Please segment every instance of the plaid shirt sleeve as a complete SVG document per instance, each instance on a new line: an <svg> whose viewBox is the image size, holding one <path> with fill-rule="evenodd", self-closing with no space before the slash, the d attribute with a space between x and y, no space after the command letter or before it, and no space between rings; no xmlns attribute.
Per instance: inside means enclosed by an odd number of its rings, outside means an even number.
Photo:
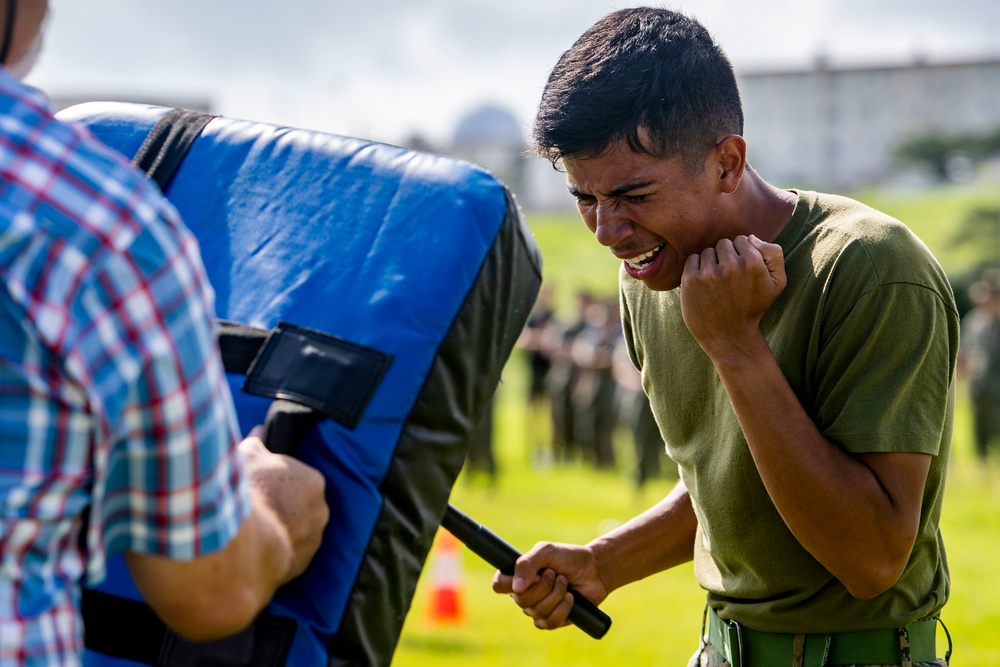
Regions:
<svg viewBox="0 0 1000 667"><path fill-rule="evenodd" d="M46 664L75 664L82 647L82 629L77 608L81 579L101 580L107 555L124 549L188 560L221 548L229 542L251 510L249 491L242 471L235 412L215 340L213 295L194 239L153 184L84 130L54 120L43 97L0 72L0 304L0 658L0 667ZM86 525L85 551L78 537Z"/></svg>
<svg viewBox="0 0 1000 667"><path fill-rule="evenodd" d="M112 247L81 283L71 320L80 323L71 347L64 350L68 368L95 389L104 406L109 445L106 458L97 462L104 474L96 475L91 520L106 551L130 550L178 559L195 558L223 547L237 532L251 505L237 449L238 428L216 341L214 298L203 268L195 239L180 223L174 211L147 180L119 173L113 182L129 184L134 190L121 193L131 205L130 217L119 217Z"/></svg>
<svg viewBox="0 0 1000 667"><path fill-rule="evenodd" d="M166 213L159 220L144 223L127 250L114 254L83 292L78 306L86 324L71 354L76 366L106 390L115 411L108 419L111 440L103 489L95 489L95 498L101 498L100 521L104 545L110 553L123 549L187 560L221 548L231 539L248 513L249 501L236 448L238 429L217 346L211 295L193 238Z"/></svg>

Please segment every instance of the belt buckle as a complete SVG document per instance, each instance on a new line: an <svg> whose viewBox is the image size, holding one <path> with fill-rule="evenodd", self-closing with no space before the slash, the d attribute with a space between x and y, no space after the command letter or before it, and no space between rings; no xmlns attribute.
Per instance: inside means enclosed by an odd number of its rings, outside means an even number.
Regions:
<svg viewBox="0 0 1000 667"><path fill-rule="evenodd" d="M733 667L743 667L744 652L742 632L742 627L738 621L733 620L727 622L727 638L730 649L730 662Z"/></svg>

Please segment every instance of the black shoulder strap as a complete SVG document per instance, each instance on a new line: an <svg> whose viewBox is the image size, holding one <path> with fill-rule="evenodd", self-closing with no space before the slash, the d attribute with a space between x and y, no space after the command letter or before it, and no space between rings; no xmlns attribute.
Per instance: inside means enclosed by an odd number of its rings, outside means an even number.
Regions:
<svg viewBox="0 0 1000 667"><path fill-rule="evenodd" d="M176 108L169 111L160 119L149 133L133 159L132 164L147 173L158 185L161 191L165 192L178 167L195 140L207 124L217 116L209 114L183 109Z"/></svg>

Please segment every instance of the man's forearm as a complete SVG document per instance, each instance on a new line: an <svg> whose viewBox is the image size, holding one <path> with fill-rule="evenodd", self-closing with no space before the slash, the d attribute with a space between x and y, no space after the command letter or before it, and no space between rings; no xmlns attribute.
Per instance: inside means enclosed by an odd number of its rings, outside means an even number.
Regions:
<svg viewBox="0 0 1000 667"><path fill-rule="evenodd" d="M293 557L291 544L287 532L261 495L253 491L253 510L241 526L236 536L220 551L189 561L177 561L158 556L128 552L126 559L136 584L149 604L165 623L181 636L193 641L205 641L231 635L245 628L269 602L277 588L289 578Z"/></svg>
<svg viewBox="0 0 1000 667"><path fill-rule="evenodd" d="M857 597L871 597L893 584L906 564L915 537L919 520L921 493L929 464L928 456L913 454L878 454L853 456L821 434L784 377L765 339L761 335L754 345L734 346L728 354L715 354L713 360L738 417L756 465L770 497L796 539Z"/></svg>
<svg viewBox="0 0 1000 667"><path fill-rule="evenodd" d="M628 584L686 562L692 559L697 520L686 488L682 482L678 482L668 496L655 506L616 529L594 540L588 545L594 554L602 580L609 592Z"/></svg>

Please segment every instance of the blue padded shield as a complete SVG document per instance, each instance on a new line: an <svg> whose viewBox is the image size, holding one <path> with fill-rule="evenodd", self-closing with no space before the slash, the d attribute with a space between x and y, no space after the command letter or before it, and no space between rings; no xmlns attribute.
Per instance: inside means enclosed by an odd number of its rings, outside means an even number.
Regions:
<svg viewBox="0 0 1000 667"><path fill-rule="evenodd" d="M297 667L389 663L422 568L472 438L537 293L541 278L541 262L535 243L507 189L488 172L465 162L357 139L219 117L211 121L194 142L165 193L196 237L217 298L218 317L269 329L281 321L315 329L391 355L393 360L354 429L326 418L307 431L298 456L325 475L331 518L320 552L305 574L279 591L267 612L296 620L297 627L287 664ZM61 119L85 123L99 139L131 159L167 108L115 103L89 103L60 111ZM243 376L229 376L243 432L263 421L271 401L241 392ZM133 599L141 599L118 555L98 590ZM92 666L135 665L88 650L84 663Z"/></svg>

